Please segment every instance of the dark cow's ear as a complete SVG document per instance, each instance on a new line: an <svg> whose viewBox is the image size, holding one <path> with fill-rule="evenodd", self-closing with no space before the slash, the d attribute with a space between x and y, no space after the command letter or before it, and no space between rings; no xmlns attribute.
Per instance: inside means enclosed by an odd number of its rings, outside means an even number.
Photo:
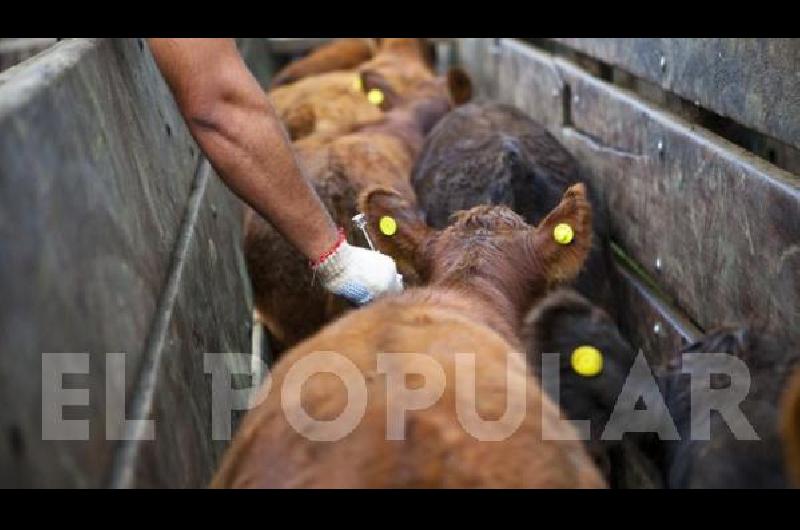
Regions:
<svg viewBox="0 0 800 530"><path fill-rule="evenodd" d="M385 112L397 106L401 103L401 98L382 74L372 70L367 69L359 71L360 87L365 97L372 103Z"/></svg>
<svg viewBox="0 0 800 530"><path fill-rule="evenodd" d="M794 373L787 386L781 401L781 432L786 462L788 466L788 472L795 487L800 488L800 368L796 368Z"/></svg>
<svg viewBox="0 0 800 530"><path fill-rule="evenodd" d="M545 218L538 226L529 230L526 238L531 252L536 255L530 257L543 266L545 276L550 284L572 281L578 275L585 262L592 245L592 209L587 197L585 184L577 183L568 188L561 201Z"/></svg>
<svg viewBox="0 0 800 530"><path fill-rule="evenodd" d="M421 262L423 253L419 252L425 240L434 232L425 221L424 215L416 203L409 200L393 190L380 187L372 187L361 192L358 202L359 208L366 218L368 233L376 249L393 257L398 263L398 269L406 269L410 268L419 273L427 265Z"/></svg>
<svg viewBox="0 0 800 530"><path fill-rule="evenodd" d="M453 103L457 106L470 101L473 91L471 79L465 70L455 67L448 70L447 75L447 84Z"/></svg>
<svg viewBox="0 0 800 530"><path fill-rule="evenodd" d="M580 342L581 333L592 320L595 308L584 298L577 293L569 289L564 288L555 290L531 309L525 317L522 332L526 344L530 350L529 357L537 358L543 353L563 353L565 339L575 339Z"/></svg>

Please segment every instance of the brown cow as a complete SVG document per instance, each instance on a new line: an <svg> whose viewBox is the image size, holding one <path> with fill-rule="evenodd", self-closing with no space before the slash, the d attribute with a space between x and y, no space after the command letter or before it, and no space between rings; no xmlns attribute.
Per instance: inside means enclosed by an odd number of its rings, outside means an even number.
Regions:
<svg viewBox="0 0 800 530"><path fill-rule="evenodd" d="M478 207L458 215L453 225L438 233L424 225L418 210L394 191L370 190L361 196L372 230L382 215L391 215L399 221L398 233L381 243L413 252L430 285L387 296L331 324L286 354L271 374L271 391L262 388L260 403L247 414L212 483L212 487L356 487L383 488L428 487L460 488L465 487L603 487L605 483L569 424L559 420L559 409L542 393L535 378L528 373L515 333L525 309L545 292L549 285L575 277L591 245L591 210L582 184L569 189L561 203L538 227L531 227L506 207ZM329 371L333 366L316 352L338 352L365 383L365 410L348 435L336 436L329 423L349 408L350 391ZM411 406L400 419L405 434L387 439L390 411L403 392L415 388L425 396L427 406ZM481 440L466 428L461 415L466 404L485 421L494 421ZM382 352L418 354L395 357L383 367L406 374L402 387L389 385L377 358ZM458 354L474 353L474 383L456 382ZM286 392L286 379L299 361L315 374L293 392ZM563 221L574 227L575 239L566 246L553 242L553 226ZM525 408L516 424L505 415L510 396L522 396ZM434 362L440 369L420 375L420 366ZM427 386L439 386L443 393L429 392Z"/></svg>
<svg viewBox="0 0 800 530"><path fill-rule="evenodd" d="M423 39L390 38L386 39L358 38L337 39L318 47L306 56L293 61L279 71L272 80L271 88L289 84L310 76L329 72L355 69L374 57L379 49L384 52L382 56L382 61L386 59L390 52L395 55L411 54L414 62L418 62L418 57L422 57L428 68L432 68L435 61L435 49L433 44Z"/></svg>
<svg viewBox="0 0 800 530"><path fill-rule="evenodd" d="M372 72L362 74L385 92L386 99L399 106L378 121L343 136L315 134L294 143L300 164L338 224L349 229L348 240L354 242L363 240L352 225L351 219L357 213L356 196L364 188L371 185L380 185L400 192L404 198L414 202L414 195L409 183L411 167L422 145L424 136L453 105L462 103L471 96L470 80L462 70L452 69L446 78L435 78L417 85L416 90L405 99L396 94L380 75ZM348 308L344 300L327 293L318 285L313 285L313 277L306 260L283 240L268 222L249 210L246 218L245 231L245 256L255 296L255 304L259 319L272 335L276 351L292 346L318 329L325 323ZM412 283L415 275L413 267L399 260L397 269Z"/></svg>
<svg viewBox="0 0 800 530"><path fill-rule="evenodd" d="M781 430L786 460L788 467L788 473L795 488L800 488L800 368L795 371L786 389L782 401Z"/></svg>
<svg viewBox="0 0 800 530"><path fill-rule="evenodd" d="M279 87L269 92L270 101L286 127L291 139L297 140L315 133L336 134L351 131L355 126L379 120L383 112L391 109L391 99L387 98L377 104L370 102L366 96L376 86L372 84L373 79L380 78L400 97L406 97L417 89L418 85L433 80L435 75L428 65L424 46L419 39L384 39L375 57L352 72L330 72L305 78L293 84Z"/></svg>
<svg viewBox="0 0 800 530"><path fill-rule="evenodd" d="M329 72L353 69L372 58L377 50L377 43L375 39L365 38L347 38L345 39L338 39L318 47L306 56L293 61L279 71L272 80L271 88L290 84L310 76Z"/></svg>
<svg viewBox="0 0 800 530"><path fill-rule="evenodd" d="M503 204L512 208L530 223L536 224L555 206L567 187L577 182L585 182L594 211L595 244L586 267L576 281L576 290L601 306L616 320L617 303L613 288L615 280L608 237L608 227L603 207L595 198L589 182L583 176L575 159L546 129L519 110L509 105L492 101L478 101L460 107L444 118L429 135L412 173L412 183L428 221L434 227L443 227L452 213L479 204Z"/></svg>

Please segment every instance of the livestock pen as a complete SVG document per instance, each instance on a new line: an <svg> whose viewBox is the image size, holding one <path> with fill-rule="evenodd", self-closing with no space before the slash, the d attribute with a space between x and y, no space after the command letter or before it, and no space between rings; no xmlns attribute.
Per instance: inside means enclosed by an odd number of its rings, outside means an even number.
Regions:
<svg viewBox="0 0 800 530"><path fill-rule="evenodd" d="M253 367L272 364L269 335L252 321L254 298L242 248L242 206L216 177L189 133L143 39L42 39L50 47L0 74L0 227L3 232L0 273L0 396L6 405L0 412L0 487L202 487L208 483L229 443L211 436L216 427L236 431L238 416L219 418L212 409L210 370L198 352L236 352L223 356L227 369L241 377L240 409L264 374ZM457 65L470 75L475 98L507 103L542 125L576 160L608 221L618 325L630 345L644 354L654 371L667 369L678 352L720 326L756 323L792 357L800 345L800 151L800 41L793 39L567 39L434 39L438 72ZM279 67L327 39L240 39L239 46L249 68L265 87ZM63 376L72 407L65 420L85 423L72 439L48 438L43 426L43 402L53 378ZM664 484L632 456L620 482L627 487L660 487ZM153 433L134 421L108 427L108 409L123 410L123 419L155 419ZM56 355L58 369L44 381L43 354ZM123 363L125 381L111 379L110 363Z"/></svg>

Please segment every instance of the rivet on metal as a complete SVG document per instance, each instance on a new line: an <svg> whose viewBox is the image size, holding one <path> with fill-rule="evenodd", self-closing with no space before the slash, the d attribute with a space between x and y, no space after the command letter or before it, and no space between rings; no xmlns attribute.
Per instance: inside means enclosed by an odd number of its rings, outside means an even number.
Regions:
<svg viewBox="0 0 800 530"><path fill-rule="evenodd" d="M662 70L662 71L666 71L667 61L666 62L666 57L662 55L659 63Z"/></svg>
<svg viewBox="0 0 800 530"><path fill-rule="evenodd" d="M579 103L580 99L579 95L575 95L573 98L573 102L576 104Z"/></svg>
<svg viewBox="0 0 800 530"><path fill-rule="evenodd" d="M658 322L656 322L653 327L653 330L654 334L659 335L661 331L661 324Z"/></svg>
<svg viewBox="0 0 800 530"><path fill-rule="evenodd" d="M660 257L657 257L655 261L655 267L657 268L655 269L660 271L662 267L662 262Z"/></svg>

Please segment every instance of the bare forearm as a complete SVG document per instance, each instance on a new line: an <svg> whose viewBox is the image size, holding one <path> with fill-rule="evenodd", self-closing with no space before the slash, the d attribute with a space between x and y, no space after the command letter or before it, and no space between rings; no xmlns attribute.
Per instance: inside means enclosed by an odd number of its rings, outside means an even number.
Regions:
<svg viewBox="0 0 800 530"><path fill-rule="evenodd" d="M337 238L335 225L312 187L301 172L285 133L266 96L239 56L232 41L207 39L188 40L178 39L150 39L151 48L194 137L216 171L232 191L273 224L278 231L305 256L313 259L329 248Z"/></svg>
<svg viewBox="0 0 800 530"><path fill-rule="evenodd" d="M275 226L284 237L306 256L313 259L329 248L337 236L335 225L315 192L301 171L283 129L264 97L262 105L253 108L231 105L224 109L227 116L216 124L190 123L190 129L218 174L235 193Z"/></svg>

